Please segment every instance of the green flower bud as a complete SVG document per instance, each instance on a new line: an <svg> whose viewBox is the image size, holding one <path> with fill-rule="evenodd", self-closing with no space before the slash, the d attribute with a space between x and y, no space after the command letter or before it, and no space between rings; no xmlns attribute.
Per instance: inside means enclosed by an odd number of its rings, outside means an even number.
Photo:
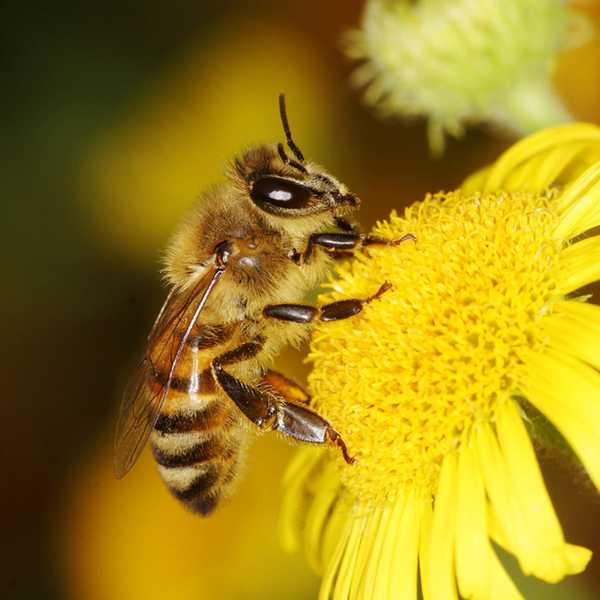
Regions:
<svg viewBox="0 0 600 600"><path fill-rule="evenodd" d="M365 62L353 74L354 84L366 86L365 101L377 106L383 115L424 116L428 118L428 134L431 147L437 154L443 150L445 133L458 138L467 122L488 122L521 136L552 124L571 120L570 116L553 89L551 79L558 52L567 45L579 45L590 34L591 26L583 16L570 10L561 0L443 0L370 0L367 4L361 29L349 35L348 54Z"/></svg>

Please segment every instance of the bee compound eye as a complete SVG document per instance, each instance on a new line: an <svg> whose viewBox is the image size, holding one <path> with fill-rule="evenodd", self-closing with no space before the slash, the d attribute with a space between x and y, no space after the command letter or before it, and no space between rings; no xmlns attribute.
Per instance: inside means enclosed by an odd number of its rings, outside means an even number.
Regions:
<svg viewBox="0 0 600 600"><path fill-rule="evenodd" d="M259 179L254 183L250 194L253 201L259 206L267 210L270 208L279 208L298 209L306 207L308 205L312 195L310 190L302 184L278 177L267 176Z"/></svg>

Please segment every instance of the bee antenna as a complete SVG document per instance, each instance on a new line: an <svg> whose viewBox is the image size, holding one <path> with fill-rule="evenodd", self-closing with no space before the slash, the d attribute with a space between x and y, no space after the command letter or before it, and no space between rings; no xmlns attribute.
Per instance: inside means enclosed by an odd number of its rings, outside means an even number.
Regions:
<svg viewBox="0 0 600 600"><path fill-rule="evenodd" d="M285 100L285 94L281 93L279 96L279 108L281 120L286 137L287 143L288 146L294 155L300 162L304 162L304 157L302 153L298 147L293 140L287 116Z"/></svg>

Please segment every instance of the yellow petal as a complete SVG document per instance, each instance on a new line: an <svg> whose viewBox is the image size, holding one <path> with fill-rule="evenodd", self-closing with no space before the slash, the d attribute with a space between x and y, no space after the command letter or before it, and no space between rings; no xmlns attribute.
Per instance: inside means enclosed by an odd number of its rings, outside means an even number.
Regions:
<svg viewBox="0 0 600 600"><path fill-rule="evenodd" d="M566 294L571 292L583 286L600 279L600 236L595 236L578 242L570 246L561 252L559 260L559 289L561 293Z"/></svg>
<svg viewBox="0 0 600 600"><path fill-rule="evenodd" d="M497 413L497 427L499 443L505 459L515 501L515 507L522 515L522 519L527 525L523 533L527 546L524 550L528 556L519 556L521 563L529 565L532 573L545 581L554 582L558 581L568 574L577 573L584 569L592 554L584 549L576 549L566 546L559 522L551 503L528 434L513 402L507 402Z"/></svg>
<svg viewBox="0 0 600 600"><path fill-rule="evenodd" d="M282 481L283 484L286 488L299 481L304 482L309 471L317 465L323 458L324 452L311 446L307 446L299 449L287 468Z"/></svg>
<svg viewBox="0 0 600 600"><path fill-rule="evenodd" d="M504 531L504 528L492 503L488 501L487 506L487 516L488 530L491 538L500 546L508 552L511 552L508 538Z"/></svg>
<svg viewBox="0 0 600 600"><path fill-rule="evenodd" d="M340 491L340 483L336 471L335 463L330 462L323 465L320 473L313 475L310 483L318 490L307 512L304 527L304 546L309 563L316 572L320 571L322 559L321 546L328 519L331 513L333 505L337 499Z"/></svg>
<svg viewBox="0 0 600 600"><path fill-rule="evenodd" d="M489 574L488 589L483 597L487 600L523 600L522 596L503 566L489 540L488 541L488 548ZM486 506L486 513L489 535L493 539L508 552L508 544L497 516L491 504L488 502Z"/></svg>
<svg viewBox="0 0 600 600"><path fill-rule="evenodd" d="M561 353L549 352L542 354L529 352L524 355L529 376L522 383L523 392L529 401L548 418L562 434L578 455L596 486L600 490L600 375L597 371L573 358Z"/></svg>
<svg viewBox="0 0 600 600"><path fill-rule="evenodd" d="M367 524L369 520L368 516L364 515L352 519L350 532L345 547L337 575L333 592L333 600L348 600L351 586L355 575L355 567L357 559L359 547Z"/></svg>
<svg viewBox="0 0 600 600"><path fill-rule="evenodd" d="M393 518L394 506L387 506L378 510L380 514L377 533L373 545L371 555L368 557L369 561L363 574L360 587L360 592L357 598L371 598L379 600L384 600L388 598L387 594L387 590L385 585L389 580L397 566L392 563L390 554L386 554L384 550L388 541L396 538L398 534L397 530L393 525Z"/></svg>
<svg viewBox="0 0 600 600"><path fill-rule="evenodd" d="M555 237L566 240L598 225L600 217L600 161L591 167L571 184L566 187L558 202L558 207L561 213L560 221L555 231Z"/></svg>
<svg viewBox="0 0 600 600"><path fill-rule="evenodd" d="M394 600L417 600L417 560L419 549L420 528L423 511L423 505L425 501L421 495L413 490L405 493L407 496L398 529L398 535L393 539L392 556L392 569L389 580L381 583L388 586L388 596L381 596Z"/></svg>
<svg viewBox="0 0 600 600"><path fill-rule="evenodd" d="M322 457L322 453L317 451L313 448L304 448L297 453L289 466L283 480L285 491L282 504L281 515L281 543L283 548L290 552L297 551L300 545L300 531L308 505L308 501L304 487L307 479L312 470L316 468Z"/></svg>
<svg viewBox="0 0 600 600"><path fill-rule="evenodd" d="M377 561L379 569L373 569L366 575L363 594L365 598L371 598L383 599L388 598L388 585L394 574L402 565L395 563L393 549L400 536L402 519L406 502L406 495L402 492L392 505L385 508L380 525L380 534L374 553L373 561Z"/></svg>
<svg viewBox="0 0 600 600"><path fill-rule="evenodd" d="M482 552L479 562L480 566L484 562L488 564L486 569L489 573L488 586L483 596L470 596L474 599L483 598L487 600L522 600L523 597L506 571L503 565L498 558L494 549L488 537L486 540L486 550ZM508 542L493 506L490 502L486 502L485 510L488 534L499 545L503 547L506 551L510 551Z"/></svg>
<svg viewBox="0 0 600 600"><path fill-rule="evenodd" d="M429 555L431 544L431 537L433 514L431 499L425 499L422 505L421 527L419 549L419 568L421 587L424 600L431 600L431 596L429 587L430 571Z"/></svg>
<svg viewBox="0 0 600 600"><path fill-rule="evenodd" d="M349 594L349 599L358 599L368 597L364 595L364 587L370 577L370 571L378 569L376 548L381 541L381 530L380 525L383 514L383 510L379 508L374 508L369 510L366 516L366 523L362 534L357 552Z"/></svg>
<svg viewBox="0 0 600 600"><path fill-rule="evenodd" d="M589 146L589 142L579 142L557 147L545 153L539 155L539 165L531 169L529 182L526 188L532 190L543 190L554 185L562 181L569 181L573 176L570 171L572 164L582 163L578 169L582 169L586 162L580 160L585 151ZM596 154L600 159L600 144L596 144Z"/></svg>
<svg viewBox="0 0 600 600"><path fill-rule="evenodd" d="M435 498L435 503L431 528L431 535L427 568L428 572L428 581L429 599L434 600L450 600L458 598L454 578L454 547L456 519L457 471L457 458L455 452L446 456L442 464L438 489Z"/></svg>
<svg viewBox="0 0 600 600"><path fill-rule="evenodd" d="M523 597L516 587L514 583L505 570L502 564L491 547L489 548L490 572L489 593L484 598L491 600L523 600Z"/></svg>
<svg viewBox="0 0 600 600"><path fill-rule="evenodd" d="M474 192L479 191L485 189L486 183L490 175L493 165L481 169L472 174L466 179L461 183L460 189L466 192Z"/></svg>
<svg viewBox="0 0 600 600"><path fill-rule="evenodd" d="M519 558L523 557L527 558L526 543L523 539L524 530L527 526L514 504L515 499L512 493L511 484L507 468L496 437L490 426L486 424L479 427L475 434L475 438L486 491L489 497L492 518L488 520L490 524L490 531L496 540L507 550ZM522 565L523 570L527 571L528 567Z"/></svg>
<svg viewBox="0 0 600 600"><path fill-rule="evenodd" d="M356 577L350 591L349 598L359 600L416 600L417 594L416 586L419 522L417 506L414 493L403 494L400 499L391 506L371 511L369 524L365 530L355 569Z"/></svg>
<svg viewBox="0 0 600 600"><path fill-rule="evenodd" d="M544 331L549 337L551 346L560 351L565 352L586 362L600 371L600 307L585 302L565 300L555 303L553 307L554 312L543 319Z"/></svg>
<svg viewBox="0 0 600 600"><path fill-rule="evenodd" d="M594 125L578 123L549 128L527 137L513 146L483 174L476 174L464 182L460 188L471 191L479 190L484 191L525 189L531 191L539 191L564 179L561 175L567 168L570 178L600 158L600 128ZM537 175L541 166L550 155L552 158L553 168L548 167L545 173L545 179ZM580 165L575 169L571 167L576 154L580 157ZM534 188L526 184L534 179L538 188ZM563 164L561 169L561 151ZM579 153L574 152L575 147Z"/></svg>
<svg viewBox="0 0 600 600"><path fill-rule="evenodd" d="M337 539L337 546L326 562L319 594L319 600L330 600L340 568L342 560L343 560L353 527L353 523L352 519L346 519L343 526L339 531L339 535Z"/></svg>
<svg viewBox="0 0 600 600"><path fill-rule="evenodd" d="M598 161L591 164L581 175L568 183L564 187L556 201L556 207L559 213L562 214L581 200L582 196L598 182Z"/></svg>
<svg viewBox="0 0 600 600"><path fill-rule="evenodd" d="M339 540L347 536L349 532L348 525L351 521L354 502L353 499L346 494L342 494L335 503L330 517L326 522L326 528L322 540L320 560L321 567L318 572L325 573L332 563L333 557L339 549Z"/></svg>
<svg viewBox="0 0 600 600"><path fill-rule="evenodd" d="M486 558L489 551L489 546L486 517L486 505L484 488L475 450L469 443L460 449L458 457L458 494L456 540L456 569L459 588L461 595L466 598L485 598L489 586L489 562Z"/></svg>

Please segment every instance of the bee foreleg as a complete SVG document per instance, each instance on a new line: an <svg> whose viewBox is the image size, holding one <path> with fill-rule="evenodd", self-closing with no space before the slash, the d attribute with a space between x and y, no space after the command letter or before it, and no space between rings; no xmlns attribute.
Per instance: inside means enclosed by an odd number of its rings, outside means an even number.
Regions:
<svg viewBox="0 0 600 600"><path fill-rule="evenodd" d="M336 225L345 232L358 233L358 226L353 223L342 217L335 217L334 220Z"/></svg>
<svg viewBox="0 0 600 600"><path fill-rule="evenodd" d="M309 323L317 317L322 321L335 321L349 318L361 312L365 304L367 304L378 298L392 287L389 282L384 282L380 287L376 293L364 300L356 299L347 299L326 304L319 308L301 304L285 304L267 305L263 310L263 315L268 318L274 318L280 320L298 323Z"/></svg>
<svg viewBox="0 0 600 600"><path fill-rule="evenodd" d="M349 251L354 251L361 248L376 245L380 245L393 246L408 241L416 242L416 237L411 232L397 239L388 239L361 233L348 231L343 233L320 233L312 234L309 238L306 248L303 253L295 253L291 255L292 260L297 263L305 263L309 261L313 253L315 245L330 251L334 255L340 252L346 253Z"/></svg>

